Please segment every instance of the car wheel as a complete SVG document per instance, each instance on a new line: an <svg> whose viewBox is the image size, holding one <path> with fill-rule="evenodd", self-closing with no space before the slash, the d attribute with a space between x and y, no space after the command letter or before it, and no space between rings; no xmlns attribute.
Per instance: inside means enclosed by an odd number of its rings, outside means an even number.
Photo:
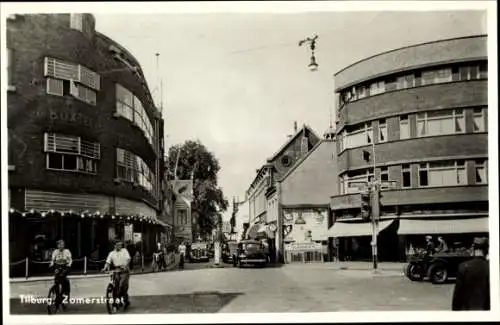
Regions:
<svg viewBox="0 0 500 325"><path fill-rule="evenodd" d="M423 279L421 266L414 264L409 264L407 267L406 272L406 276L412 281L422 281Z"/></svg>
<svg viewBox="0 0 500 325"><path fill-rule="evenodd" d="M448 272L445 265L441 264L435 264L430 267L428 275L432 283L437 284L442 284L446 282L448 278Z"/></svg>

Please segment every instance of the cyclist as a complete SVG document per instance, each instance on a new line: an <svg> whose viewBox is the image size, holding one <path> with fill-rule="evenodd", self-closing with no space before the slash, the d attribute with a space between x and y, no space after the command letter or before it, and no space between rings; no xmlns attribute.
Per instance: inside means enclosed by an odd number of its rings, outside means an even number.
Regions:
<svg viewBox="0 0 500 325"><path fill-rule="evenodd" d="M182 241L178 247L178 251L180 255L179 267L182 269L183 267L184 269L184 264L186 252L187 248L183 241Z"/></svg>
<svg viewBox="0 0 500 325"><path fill-rule="evenodd" d="M108 256L104 267L102 271L105 272L109 270L111 265L116 269L120 269L119 297L123 297L125 302L125 309L127 309L130 305L128 293L130 271L129 270L129 265L131 258L128 251L123 246L123 242L120 240L116 240L114 250L111 251Z"/></svg>
<svg viewBox="0 0 500 325"><path fill-rule="evenodd" d="M62 239L57 242L57 249L53 250L51 261L49 267L51 268L55 266L61 272L55 276L61 276L63 290L62 294L69 296L70 290L70 284L67 275L72 263L72 255L70 251L65 248L65 243Z"/></svg>

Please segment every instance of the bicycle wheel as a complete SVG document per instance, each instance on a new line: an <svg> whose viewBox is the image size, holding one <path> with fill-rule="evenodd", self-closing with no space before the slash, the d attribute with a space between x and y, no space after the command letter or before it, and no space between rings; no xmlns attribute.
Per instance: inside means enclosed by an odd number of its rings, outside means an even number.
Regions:
<svg viewBox="0 0 500 325"><path fill-rule="evenodd" d="M116 311L114 307L114 287L110 282L107 287L105 296L106 298L106 307L109 314L113 314Z"/></svg>
<svg viewBox="0 0 500 325"><path fill-rule="evenodd" d="M58 286L54 285L50 288L48 295L48 300L47 311L49 315L54 314L56 314L58 310L58 292L57 287Z"/></svg>

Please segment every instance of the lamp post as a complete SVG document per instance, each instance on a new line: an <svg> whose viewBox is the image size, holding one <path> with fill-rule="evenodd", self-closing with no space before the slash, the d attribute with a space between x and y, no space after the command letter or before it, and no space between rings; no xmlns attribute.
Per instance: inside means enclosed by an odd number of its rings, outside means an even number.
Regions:
<svg viewBox="0 0 500 325"><path fill-rule="evenodd" d="M312 36L314 37L307 37L306 39L299 41L298 45L301 46L305 44L309 44L311 52L310 64L308 66L311 71L317 71L319 66L316 62L315 53L316 46L316 42L319 37L316 35Z"/></svg>

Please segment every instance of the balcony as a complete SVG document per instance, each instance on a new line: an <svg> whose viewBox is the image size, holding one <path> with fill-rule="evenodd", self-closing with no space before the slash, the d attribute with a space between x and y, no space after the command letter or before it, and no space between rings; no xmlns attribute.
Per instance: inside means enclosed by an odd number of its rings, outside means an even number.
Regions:
<svg viewBox="0 0 500 325"><path fill-rule="evenodd" d="M428 188L408 189L401 189L382 191L381 196L381 204L386 206L403 205L426 204L465 202L488 201L488 185L477 185L475 186L465 186L443 187ZM361 207L360 195L357 193L335 196L331 197L331 209L334 210L357 208Z"/></svg>

